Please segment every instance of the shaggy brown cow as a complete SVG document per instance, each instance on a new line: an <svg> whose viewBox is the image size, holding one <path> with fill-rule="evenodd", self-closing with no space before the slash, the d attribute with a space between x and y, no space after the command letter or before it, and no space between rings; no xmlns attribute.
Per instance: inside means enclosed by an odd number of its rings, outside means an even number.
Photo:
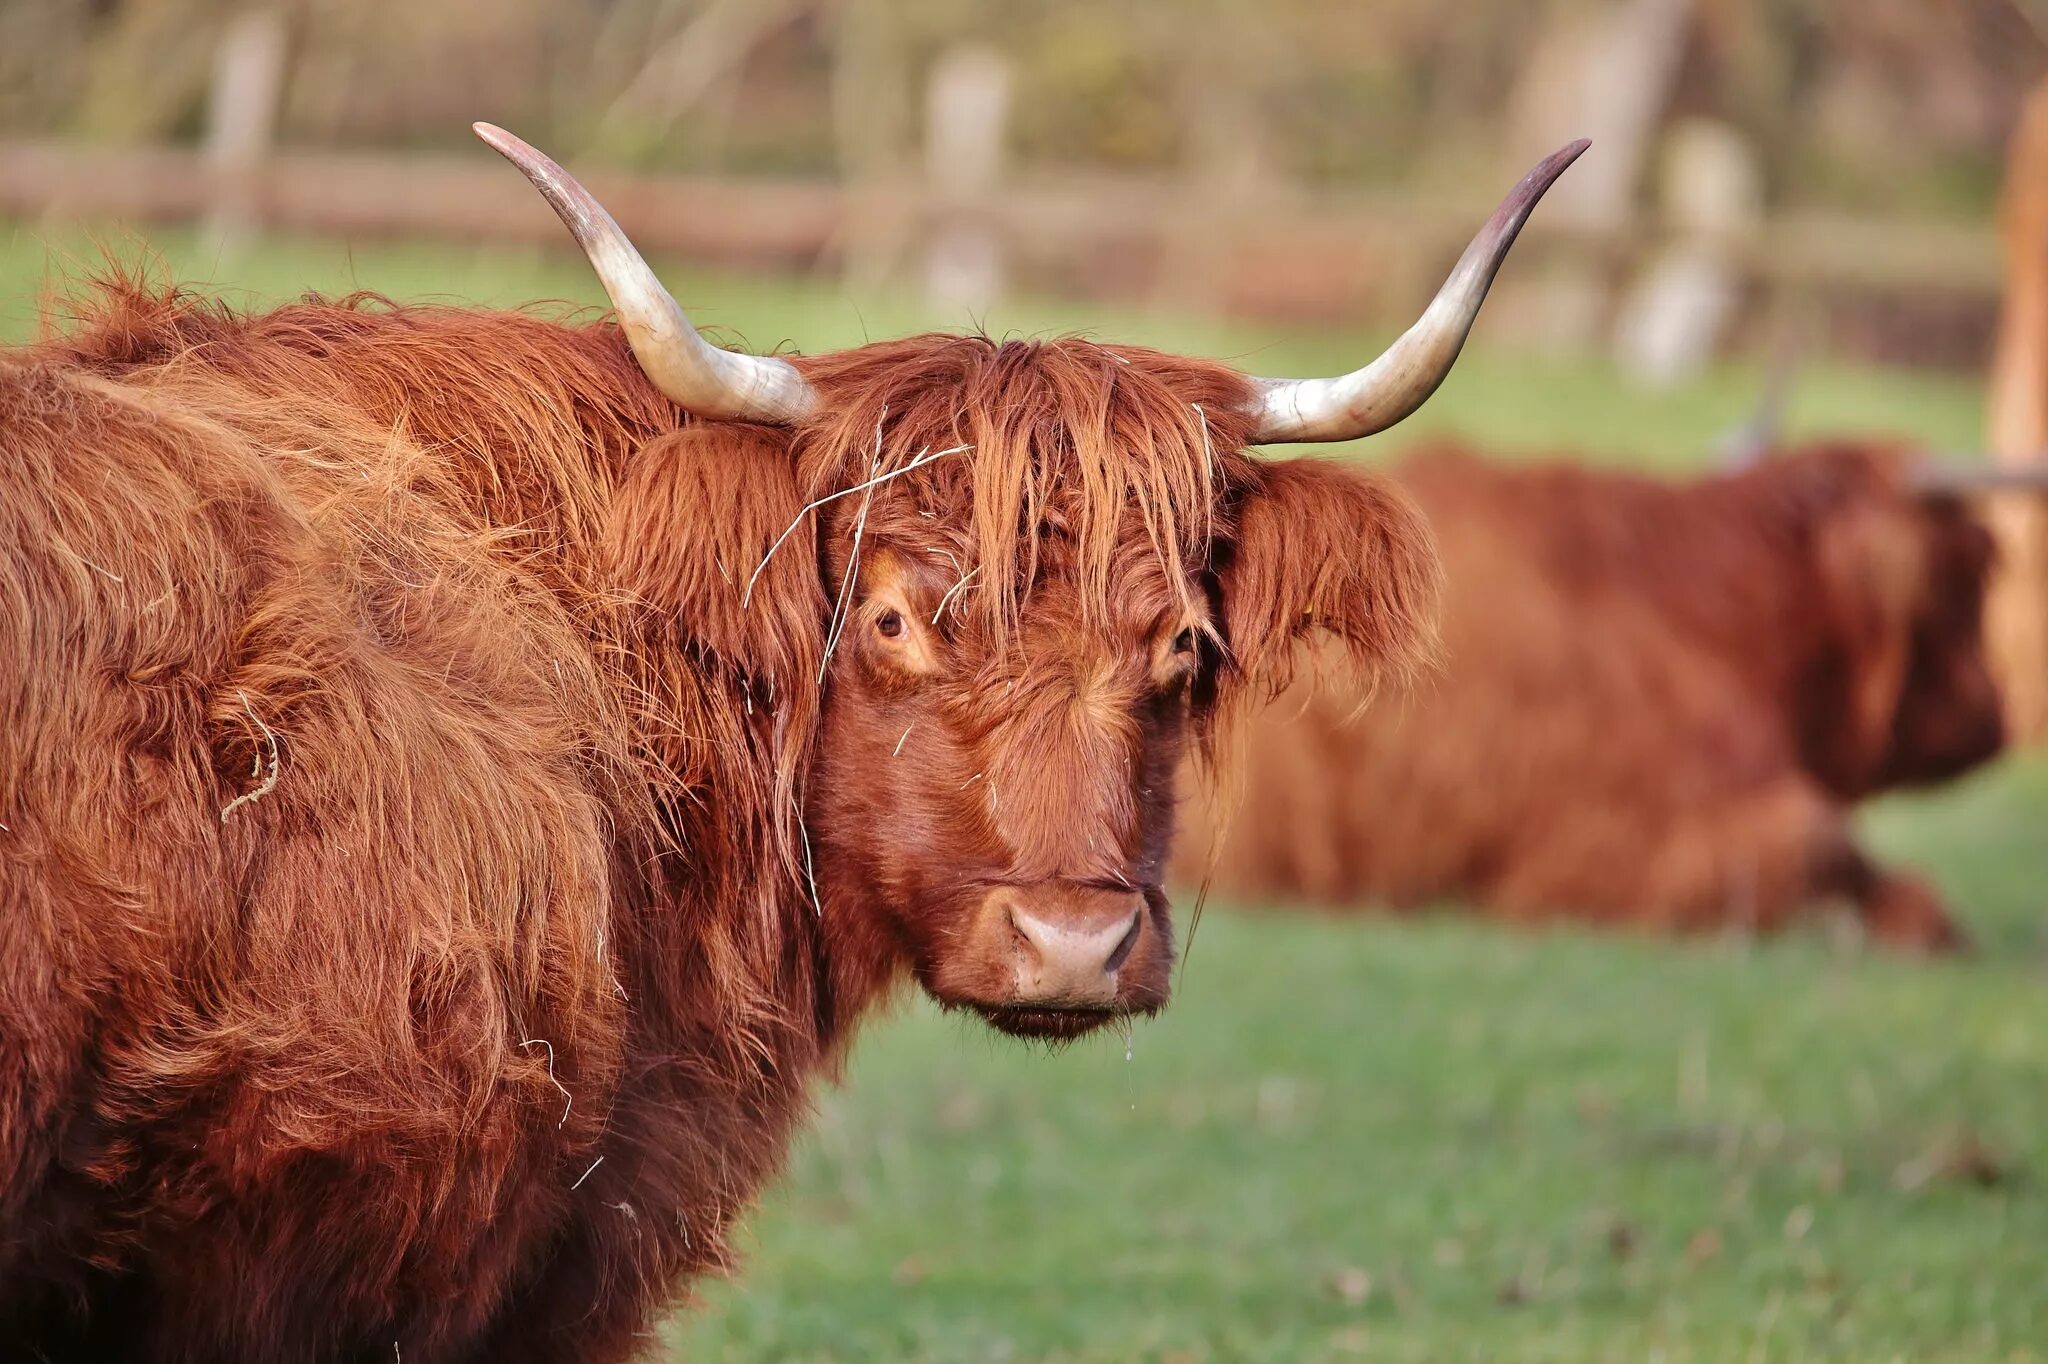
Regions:
<svg viewBox="0 0 2048 1364"><path fill-rule="evenodd" d="M1165 1003L1173 945L1162 881L1176 762L1285 680L1295 641L1316 627L1367 674L1401 673L1427 644L1436 571L1424 528L1398 494L1325 462L1252 460L1252 442L1357 437L1402 418L1442 379L1520 222L1579 147L1539 166L1487 225L1425 318L1372 367L1336 380L1253 380L1218 364L1086 341L928 335L809 359L758 359L708 347L596 203L531 147L480 127L548 195L603 277L619 321L570 326L525 314L316 300L246 317L189 297L108 285L70 334L0 355L0 1350L11 1360L610 1361L633 1355L688 1278L726 1263L728 1223L779 1163L812 1078L835 1067L857 1022L906 977L1007 1032L1056 1040Z"/></svg>
<svg viewBox="0 0 2048 1364"><path fill-rule="evenodd" d="M1992 542L1955 494L1958 479L1894 450L1836 444L1804 447L1726 474L1683 484L1565 464L1503 467L1454 449L1423 452L1396 471L1432 523L1446 570L1444 672L1411 700L1360 716L1354 694L1307 687L1254 721L1244 804L1218 850L1213 883L1234 898L1421 905L1459 899L1508 920L1572 915L1683 930L1738 923L1768 930L1816 899L1849 899L1877 939L1915 948L1947 948L1960 938L1933 891L1916 878L1877 868L1853 841L1848 807L1875 792L1950 778L1998 752L2003 725L1979 629ZM1195 881L1208 871L1202 838L1190 838L1177 875Z"/></svg>

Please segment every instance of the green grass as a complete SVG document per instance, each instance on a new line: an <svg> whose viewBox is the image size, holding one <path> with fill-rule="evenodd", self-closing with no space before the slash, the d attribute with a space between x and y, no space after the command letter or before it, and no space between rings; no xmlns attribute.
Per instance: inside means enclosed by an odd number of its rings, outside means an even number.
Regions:
<svg viewBox="0 0 2048 1364"><path fill-rule="evenodd" d="M197 244L188 232L164 232L144 240L127 231L36 228L0 221L0 340L33 336L43 282L54 273L78 278L101 266L103 250L128 263L158 258L180 283L208 286L240 303L272 302L315 290L336 294L362 288L409 300L430 298L504 305L551 299L596 306L604 297L586 267L568 253L287 239L267 242L229 260ZM1509 451L1567 448L1598 458L1674 466L1704 458L1718 438L1748 416L1762 384L1756 365L1730 365L1675 393L1652 393L1623 386L1608 364L1575 356L1553 358L1488 349L1482 319L1477 340L1434 399L1395 433L1358 449L1371 458L1425 434L1459 433ZM757 351L791 346L814 353L922 328L971 326L969 317L936 315L900 297L854 298L829 284L665 269L663 274L699 325L742 339ZM1126 311L1024 300L981 321L994 335L1086 331L1099 337L1230 359L1250 370L1275 374L1336 372L1364 362L1391 338L1392 328L1297 333L1146 317ZM1980 439L1980 392L1968 383L1898 371L1850 370L1815 364L1801 373L1787 416L1791 431L1876 431L1916 436L1944 449L1971 450Z"/></svg>
<svg viewBox="0 0 2048 1364"><path fill-rule="evenodd" d="M1968 961L1923 963L1858 952L1818 929L1770 943L1667 943L1573 932L1513 936L1458 918L1350 922L1214 908L1194 941L1174 1008L1134 1037L1087 1042L1055 1056L1022 1049L916 1002L868 1031L843 1087L828 1090L789 1175L749 1221L749 1269L672 1328L680 1355L698 1361L1411 1361L2048 1361L2048 761L2009 761L1942 794L1883 802L1866 817L1875 847L1930 871L1982 944ZM1757 373L1737 366L1673 395L1630 392L1599 362L1497 353L1480 347L1414 424L1522 451L1569 445L1600 458L1673 466L1696 460L1751 402ZM554 256L285 242L218 266L172 235L160 241L180 278L224 277L264 298L354 286L491 301L596 297L580 267ZM676 273L679 294L753 342L827 348L932 322L904 304L850 302L832 288ZM1969 381L1822 369L1803 378L1791 418L1798 429L1897 432L1958 449L1977 440L1979 396ZM1232 357L1277 373L1339 368L1384 334L1292 337L1091 313L1099 334ZM0 332L25 336L51 246L35 233L0 229ZM1073 326L1073 310L1025 303L989 321L1025 332Z"/></svg>
<svg viewBox="0 0 2048 1364"><path fill-rule="evenodd" d="M710 1293L711 1312L685 1320L683 1357L702 1360L1302 1360L1670 1360L1790 1359L2035 1360L2047 1335L2048 1209L2038 1186L2043 1093L2048 1091L2039 965L2009 960L1954 966L1842 957L1813 944L1681 947L1563 934L1517 938L1452 918L1398 925L1216 915L1204 922L1172 1014L1140 1030L1128 1063L1117 1040L1051 1057L1022 1053L920 1007L867 1042L843 1092L830 1095L793 1175L761 1212L750 1272ZM1959 1170L1917 1174L1964 1134L1998 1155L2001 1182L1981 1188Z"/></svg>

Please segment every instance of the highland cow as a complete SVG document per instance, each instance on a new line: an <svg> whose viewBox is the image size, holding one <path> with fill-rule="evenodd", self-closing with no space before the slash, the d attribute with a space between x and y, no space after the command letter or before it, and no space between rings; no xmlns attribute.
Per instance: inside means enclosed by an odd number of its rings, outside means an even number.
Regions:
<svg viewBox="0 0 2048 1364"><path fill-rule="evenodd" d="M1442 380L1520 223L1578 146L1539 166L1482 231L1426 316L1372 366L1335 380L1255 380L1217 363L1092 342L929 335L810 358L747 357L705 344L603 210L554 163L498 129L478 129L544 192L602 276L616 318L578 325L527 314L316 299L246 316L190 296L106 283L66 333L0 354L0 1331L6 1357L56 1361L617 1361L641 1352L664 1305L727 1258L728 1226L780 1164L813 1080L834 1071L857 1025L905 980L1018 1036L1061 1040L1166 1003L1174 945L1163 881L1176 765L1285 682L1297 641L1314 630L1369 676L1401 674L1427 645L1437 577L1425 529L1399 494L1332 463L1254 460L1253 443L1356 438L1402 419Z"/></svg>
<svg viewBox="0 0 2048 1364"><path fill-rule="evenodd" d="M1353 690L1307 685L1254 721L1241 811L1220 842L1190 837L1176 873L1242 900L1421 906L1457 901L1509 921L1571 916L1677 930L1778 927L1802 907L1830 899L1851 903L1874 938L1913 949L1951 948L1962 936L1933 890L1917 877L1878 866L1860 847L1850 825L1853 804L1876 793L1950 779L1998 753L2004 729L1980 629L1993 543L1960 496L1973 476L1888 448L1821 443L1687 483L1564 465L1504 466L1455 449L1420 452L1395 472L1433 525L1446 573L1443 670L1408 701L1362 713Z"/></svg>

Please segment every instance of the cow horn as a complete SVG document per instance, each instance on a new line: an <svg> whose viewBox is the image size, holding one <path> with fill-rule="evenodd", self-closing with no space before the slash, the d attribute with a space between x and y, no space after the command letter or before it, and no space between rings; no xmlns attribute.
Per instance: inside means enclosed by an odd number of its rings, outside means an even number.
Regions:
<svg viewBox="0 0 2048 1364"><path fill-rule="evenodd" d="M1788 332L1774 346L1763 390L1754 408L1740 424L1725 434L1717 444L1718 468L1727 473L1739 472L1761 463L1780 442L1791 388L1799 370L1804 344L1803 336Z"/></svg>
<svg viewBox="0 0 2048 1364"><path fill-rule="evenodd" d="M2048 493L2048 462L2017 466L2001 466L1954 456L1929 455L1916 460L1907 476L1914 491L1927 496L1962 496L1999 492L2021 492Z"/></svg>
<svg viewBox="0 0 2048 1364"><path fill-rule="evenodd" d="M1475 237L1420 319L1368 366L1342 377L1309 379L1256 379L1258 419L1252 441L1259 443L1350 440L1370 435L1398 423L1425 402L1449 373L1501 263L1537 201L1590 144L1582 138L1538 163L1514 188Z"/></svg>
<svg viewBox="0 0 2048 1364"><path fill-rule="evenodd" d="M746 355L713 346L701 337L680 307L604 207L555 161L514 135L486 122L472 124L478 136L513 163L540 191L585 252L608 295L638 363L659 390L686 411L697 416L792 424L815 409L815 394L796 368L782 359Z"/></svg>

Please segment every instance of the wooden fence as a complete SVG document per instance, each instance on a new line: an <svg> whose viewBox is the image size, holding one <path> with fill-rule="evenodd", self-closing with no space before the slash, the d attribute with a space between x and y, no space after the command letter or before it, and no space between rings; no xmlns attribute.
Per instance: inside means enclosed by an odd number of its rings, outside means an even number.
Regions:
<svg viewBox="0 0 2048 1364"><path fill-rule="evenodd" d="M1340 322L1398 314L1426 296L1491 205L1492 181L1459 200L1270 189L1252 201L1206 199L1169 179L1017 173L973 203L919 180L851 185L825 179L639 176L588 168L586 182L648 253L723 266L805 272L836 272L858 251L906 278L936 225L969 215L1002 242L1013 284L1080 296L1156 302L1246 317ZM125 149L47 141L0 141L0 215L31 220L209 222L229 194L252 227L358 236L429 237L479 242L565 244L560 227L533 191L489 153L442 155L279 150L254 165L228 165L188 147ZM1881 306L1971 317L1948 347L1964 353L1900 358L1976 364L1991 327L2002 275L1993 225L1879 222L1818 213L1787 213L1765 220L1732 246L1737 272L1762 297L1788 291L1838 317ZM1657 237L1589 229L1547 206L1533 221L1517 256L1519 280L1565 269L1618 281ZM1200 278L1167 278L1191 237L1202 242Z"/></svg>

